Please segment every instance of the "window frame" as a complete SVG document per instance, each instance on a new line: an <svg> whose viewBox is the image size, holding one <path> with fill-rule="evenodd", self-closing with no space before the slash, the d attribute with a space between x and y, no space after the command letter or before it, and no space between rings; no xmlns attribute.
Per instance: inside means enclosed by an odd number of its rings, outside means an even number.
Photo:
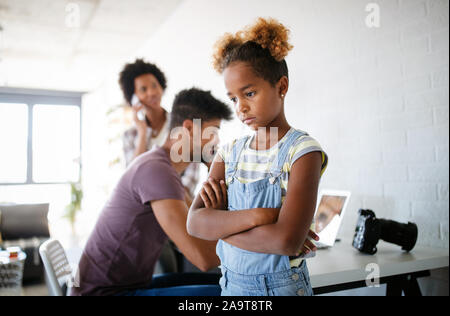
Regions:
<svg viewBox="0 0 450 316"><path fill-rule="evenodd" d="M28 109L28 124L27 147L27 173L26 182L16 183L6 183L0 182L0 186L29 185L67 184L71 183L71 181L63 182L35 182L33 179L33 107L40 104L63 106L76 106L79 108L80 118L80 158L82 154L82 97L84 92L53 91L49 90L20 89L16 88L0 88L0 103L11 103L26 104ZM80 160L79 169L79 176L76 182L81 182L82 164Z"/></svg>

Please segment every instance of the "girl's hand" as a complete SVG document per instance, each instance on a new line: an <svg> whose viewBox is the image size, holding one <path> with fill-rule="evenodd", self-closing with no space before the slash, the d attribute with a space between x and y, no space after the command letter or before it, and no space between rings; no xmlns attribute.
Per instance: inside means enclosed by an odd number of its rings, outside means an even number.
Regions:
<svg viewBox="0 0 450 316"><path fill-rule="evenodd" d="M309 239L312 239L316 241L319 241L320 238L319 237L314 231L310 230L303 246L302 245L301 253L307 254L311 252L311 251L314 252L318 249L317 248L313 242Z"/></svg>
<svg viewBox="0 0 450 316"><path fill-rule="evenodd" d="M203 187L200 192L200 195L204 203L206 208L213 208L219 210L228 210L227 189L224 179L219 181L209 177L208 181L203 184Z"/></svg>

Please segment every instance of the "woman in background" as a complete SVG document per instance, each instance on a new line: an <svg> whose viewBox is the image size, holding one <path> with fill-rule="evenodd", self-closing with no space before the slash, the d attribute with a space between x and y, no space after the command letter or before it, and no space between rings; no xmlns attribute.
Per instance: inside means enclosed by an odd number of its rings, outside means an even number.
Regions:
<svg viewBox="0 0 450 316"><path fill-rule="evenodd" d="M119 83L126 101L132 107L134 125L123 134L123 148L127 167L131 164L136 157L152 149L154 145L162 146L165 142L170 132L169 126L170 122L170 114L161 105L161 101L167 86L167 81L164 73L154 64L146 62L142 59L136 59L135 63L126 64L120 74ZM159 261L161 273L172 272L182 272L184 263L183 257L181 253L175 250L174 246L171 242L167 242L163 250ZM191 163L181 176L182 183L185 189L185 199L186 203L189 208L192 203L199 177L199 168L197 163ZM177 267L173 267L173 262L176 262Z"/></svg>
<svg viewBox="0 0 450 316"><path fill-rule="evenodd" d="M169 128L170 114L161 105L161 101L167 85L167 81L163 72L154 64L148 63L141 59L137 59L134 63L126 64L120 75L119 82L126 102L132 107L134 126L125 132L123 138L123 142L124 154L127 167L138 156L148 151L155 145L162 146L170 132ZM189 207L190 206L194 195L194 191L198 181L198 164L191 164L182 175L182 181L186 192L185 199Z"/></svg>

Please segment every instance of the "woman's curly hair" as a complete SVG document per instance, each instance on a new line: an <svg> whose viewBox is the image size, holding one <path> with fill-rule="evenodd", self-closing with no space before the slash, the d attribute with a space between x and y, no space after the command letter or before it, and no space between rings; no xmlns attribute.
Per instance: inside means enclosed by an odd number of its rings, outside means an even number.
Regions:
<svg viewBox="0 0 450 316"><path fill-rule="evenodd" d="M288 71L285 59L289 52L293 47L289 42L289 29L274 19L270 18L269 19L259 18L255 24L247 27L243 30L236 33L235 35L228 33L218 40L214 47L213 64L216 70L221 73L232 63L238 61L246 62L250 63L257 75L275 85L283 75L288 77Z"/></svg>
<svg viewBox="0 0 450 316"><path fill-rule="evenodd" d="M152 74L156 78L158 82L161 86L164 91L167 86L166 78L163 72L154 64L148 63L141 59L136 59L135 63L126 64L124 68L121 72L119 76L119 83L123 93L125 100L129 103L131 103L132 97L135 92L135 86L134 79L142 75L148 74Z"/></svg>

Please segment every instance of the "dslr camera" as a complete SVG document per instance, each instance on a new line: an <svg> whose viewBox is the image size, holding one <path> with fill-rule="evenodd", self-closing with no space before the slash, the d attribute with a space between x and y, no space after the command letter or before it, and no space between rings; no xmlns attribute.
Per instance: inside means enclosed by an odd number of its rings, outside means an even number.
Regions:
<svg viewBox="0 0 450 316"><path fill-rule="evenodd" d="M371 210L360 209L357 224L353 241L353 247L357 249L361 252L373 255L377 252L377 244L380 239L390 243L393 243L402 247L402 250L409 252L413 249L416 243L418 234L418 229L416 224L409 222L406 224L399 223L391 220L377 219L375 213Z"/></svg>

